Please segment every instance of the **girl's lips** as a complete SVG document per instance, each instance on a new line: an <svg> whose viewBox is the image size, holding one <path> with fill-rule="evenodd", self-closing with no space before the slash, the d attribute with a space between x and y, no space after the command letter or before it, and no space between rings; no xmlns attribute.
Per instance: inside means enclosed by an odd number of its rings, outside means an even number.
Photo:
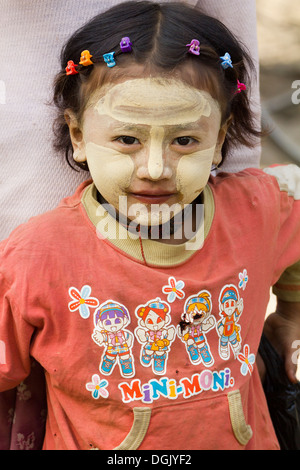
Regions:
<svg viewBox="0 0 300 470"><path fill-rule="evenodd" d="M132 196L140 202L146 204L158 204L163 203L170 199L174 194L173 193L159 194L138 193L131 193L130 195Z"/></svg>

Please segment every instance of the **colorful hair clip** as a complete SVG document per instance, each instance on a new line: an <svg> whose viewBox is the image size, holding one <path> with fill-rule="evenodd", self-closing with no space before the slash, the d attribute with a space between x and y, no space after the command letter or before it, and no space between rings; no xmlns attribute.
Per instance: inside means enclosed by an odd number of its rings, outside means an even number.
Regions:
<svg viewBox="0 0 300 470"><path fill-rule="evenodd" d="M108 67L114 67L116 64L114 57L115 52L111 52L103 55L103 58Z"/></svg>
<svg viewBox="0 0 300 470"><path fill-rule="evenodd" d="M239 82L239 80L237 80L237 89L236 94L240 93L242 91L246 90L247 87L246 86L244 83Z"/></svg>
<svg viewBox="0 0 300 470"><path fill-rule="evenodd" d="M79 66L76 64L71 60L67 62L67 67L65 68L66 72L66 75L74 75L79 73L76 69L75 67Z"/></svg>
<svg viewBox="0 0 300 470"><path fill-rule="evenodd" d="M186 45L188 48L189 46L189 50L188 52L195 55L200 55L200 42L196 39L192 39L191 43Z"/></svg>
<svg viewBox="0 0 300 470"><path fill-rule="evenodd" d="M121 40L120 44L121 52L131 52L132 50L132 44L129 37L123 37Z"/></svg>
<svg viewBox="0 0 300 470"><path fill-rule="evenodd" d="M92 56L88 50L85 50L81 52L81 55L79 64L85 66L91 65L94 63L90 60Z"/></svg>
<svg viewBox="0 0 300 470"><path fill-rule="evenodd" d="M224 68L222 69L227 69L229 67L233 68L231 57L229 53L227 52L226 51L225 55L220 57L220 58L222 61L221 66Z"/></svg>

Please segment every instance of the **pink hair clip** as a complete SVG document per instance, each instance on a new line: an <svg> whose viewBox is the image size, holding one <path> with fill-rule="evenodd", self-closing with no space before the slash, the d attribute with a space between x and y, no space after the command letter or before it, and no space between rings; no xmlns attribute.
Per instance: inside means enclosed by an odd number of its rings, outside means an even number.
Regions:
<svg viewBox="0 0 300 470"><path fill-rule="evenodd" d="M237 80L237 89L236 94L240 93L242 91L246 90L246 88L247 88L245 84L240 82L241 81Z"/></svg>
<svg viewBox="0 0 300 470"><path fill-rule="evenodd" d="M189 49L188 52L195 55L200 55L200 42L196 39L192 39L191 43L186 45Z"/></svg>
<svg viewBox="0 0 300 470"><path fill-rule="evenodd" d="M78 64L76 64L71 60L67 62L67 67L65 68L66 72L66 75L74 75L80 73L76 70L76 66L77 68Z"/></svg>

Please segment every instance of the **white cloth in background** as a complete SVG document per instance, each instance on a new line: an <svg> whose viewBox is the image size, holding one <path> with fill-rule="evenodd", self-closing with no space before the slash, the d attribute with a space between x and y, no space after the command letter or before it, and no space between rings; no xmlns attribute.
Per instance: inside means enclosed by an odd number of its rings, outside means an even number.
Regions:
<svg viewBox="0 0 300 470"><path fill-rule="evenodd" d="M54 208L62 198L73 193L76 186L89 175L85 172L77 173L68 166L63 157L55 154L52 148L52 133L53 111L47 104L52 96L52 83L54 76L59 69L59 56L62 45L74 31L92 17L122 0L63 0L49 0L45 1L31 0L0 0L1 23L0 30L0 218L0 240L6 238L13 229L33 216ZM258 64L255 0L244 2L237 0L190 0L189 3L196 5L205 12L220 19L234 32L249 49L254 59ZM258 166L260 157L260 147L253 150L242 148L234 153L224 166L224 170L237 171L245 167ZM258 124L260 120L258 81L253 86L253 102L256 107Z"/></svg>

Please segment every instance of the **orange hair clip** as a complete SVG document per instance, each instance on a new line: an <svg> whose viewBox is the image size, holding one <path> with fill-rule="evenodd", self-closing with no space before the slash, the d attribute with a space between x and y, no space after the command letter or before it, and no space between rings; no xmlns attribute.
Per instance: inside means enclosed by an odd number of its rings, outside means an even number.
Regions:
<svg viewBox="0 0 300 470"><path fill-rule="evenodd" d="M85 66L91 65L94 63L90 60L92 56L93 57L90 53L89 50L85 50L81 52L81 55L79 64Z"/></svg>

